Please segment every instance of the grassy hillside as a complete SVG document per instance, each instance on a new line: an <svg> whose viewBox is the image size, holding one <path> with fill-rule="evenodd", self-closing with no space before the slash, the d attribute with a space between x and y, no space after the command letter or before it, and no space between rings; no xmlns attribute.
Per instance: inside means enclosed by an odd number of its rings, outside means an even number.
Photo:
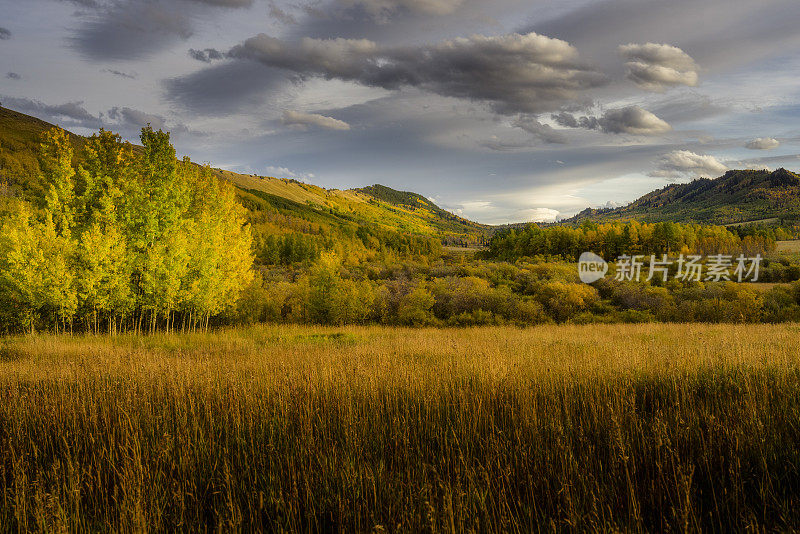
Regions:
<svg viewBox="0 0 800 534"><path fill-rule="evenodd" d="M10 195L21 196L38 191L40 187L39 178L40 169L37 155L39 148L41 134L54 126L44 121L9 109L0 107L0 196L6 196ZM69 134L77 153L83 148L84 138L73 134Z"/></svg>
<svg viewBox="0 0 800 534"><path fill-rule="evenodd" d="M490 231L490 227L467 220L440 208L417 193L401 192L382 185L376 185L365 188L350 190L327 189L295 180L241 174L217 169L216 173L220 178L228 180L244 190L261 192L290 200L318 211L330 214L361 225L373 225L385 229L407 233L441 238L445 244L481 244Z"/></svg>
<svg viewBox="0 0 800 534"><path fill-rule="evenodd" d="M601 221L632 219L649 222L671 221L676 222L692 222L712 224L732 224L754 221L800 219L800 176L782 168L772 172L764 170L732 170L715 179L702 178L686 184L672 184L647 194L626 206L613 209L587 209L565 222L579 222L586 219Z"/></svg>
<svg viewBox="0 0 800 534"><path fill-rule="evenodd" d="M266 209L277 209L290 218L321 221L352 232L362 225L377 226L380 230L437 238L447 244L481 244L491 228L459 217L440 208L423 197L412 193L399 192L387 187L378 185L363 189L344 191L327 189L293 180L240 174L224 170L213 169L216 176L232 183L239 188L241 197L253 200L252 192L263 192L256 204ZM0 196L16 196L25 198L40 192L38 154L40 135L54 125L33 117L0 107ZM86 139L70 133L77 161ZM279 233L298 231L297 224L275 229ZM414 199L400 202L396 199Z"/></svg>

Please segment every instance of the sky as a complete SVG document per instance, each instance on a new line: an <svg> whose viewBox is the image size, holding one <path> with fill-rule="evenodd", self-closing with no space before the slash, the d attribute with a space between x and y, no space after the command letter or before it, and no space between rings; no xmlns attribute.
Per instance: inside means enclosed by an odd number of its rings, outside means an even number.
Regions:
<svg viewBox="0 0 800 534"><path fill-rule="evenodd" d="M236 172L291 178L339 189L379 184L419 193L466 218L489 224L554 220L590 207L620 206L667 184L720 175L732 168L800 169L800 82L799 1L790 0L131 0L0 0L0 103L87 136L103 126L134 142L145 124L170 131L179 154Z"/></svg>

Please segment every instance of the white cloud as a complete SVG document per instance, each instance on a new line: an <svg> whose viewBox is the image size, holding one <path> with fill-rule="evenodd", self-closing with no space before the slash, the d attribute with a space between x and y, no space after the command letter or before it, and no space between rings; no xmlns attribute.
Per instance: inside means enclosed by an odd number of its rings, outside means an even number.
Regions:
<svg viewBox="0 0 800 534"><path fill-rule="evenodd" d="M628 43L630 44L619 46L618 50L626 59L627 77L641 87L647 90L660 92L671 86L681 85L696 86L698 82L698 67L693 58L677 47L665 44L650 43L642 44Z"/></svg>
<svg viewBox="0 0 800 534"><path fill-rule="evenodd" d="M343 121L330 117L318 114L312 114L289 110L283 112L282 122L284 125L301 129L305 129L311 126L315 126L321 128L333 130L350 130L350 125Z"/></svg>
<svg viewBox="0 0 800 534"><path fill-rule="evenodd" d="M266 175L277 178L294 179L303 182L311 182L316 176L312 173L306 173L294 171L286 167L272 166L267 166L265 170Z"/></svg>
<svg viewBox="0 0 800 534"><path fill-rule="evenodd" d="M562 112L551 116L561 126L573 128L579 127L594 130L600 130L606 133L620 134L624 133L636 135L656 135L670 131L672 128L669 124L652 113L637 106L629 106L624 108L608 110L600 117L589 117L585 116L578 118L567 112Z"/></svg>
<svg viewBox="0 0 800 534"><path fill-rule="evenodd" d="M752 140L745 144L746 148L754 150L767 150L776 148L780 146L780 142L773 138L757 138Z"/></svg>
<svg viewBox="0 0 800 534"><path fill-rule="evenodd" d="M649 174L652 176L673 179L677 179L687 177L715 177L728 170L728 167L711 155L702 155L686 150L675 150L661 157L657 164L657 169Z"/></svg>
<svg viewBox="0 0 800 534"><path fill-rule="evenodd" d="M523 209L516 212L516 215L521 219L527 222L554 222L559 219L560 213L558 210L547 208L538 207L538 208Z"/></svg>

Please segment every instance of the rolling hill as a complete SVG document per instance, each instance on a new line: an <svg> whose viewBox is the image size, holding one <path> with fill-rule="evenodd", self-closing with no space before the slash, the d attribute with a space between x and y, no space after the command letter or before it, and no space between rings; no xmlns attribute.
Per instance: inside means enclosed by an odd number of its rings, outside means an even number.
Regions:
<svg viewBox="0 0 800 534"><path fill-rule="evenodd" d="M580 222L587 219L598 221L627 220L634 219L645 222L658 222L665 221L731 225L759 221L800 220L800 176L782 168L775 171L759 170L730 170L717 179L701 178L685 184L672 184L647 194L628 205L612 209L586 209L575 216L562 222L566 224Z"/></svg>
<svg viewBox="0 0 800 534"><path fill-rule="evenodd" d="M216 176L235 185L241 200L253 213L254 228L261 224L261 234L302 234L318 237L333 227L339 236L353 236L361 228L369 227L387 237L385 232L438 240L445 245L469 246L482 245L494 231L501 228L475 223L444 210L422 195L378 185L348 190L328 189L291 179L242 174L220 169L212 169ZM776 222L800 219L800 176L785 169L772 170L732 170L715 179L700 179L684 184L672 184L647 194L626 206L612 209L587 209L559 224L576 224L585 220L606 221L635 219L645 222L665 221L733 225L755 221ZM40 119L0 107L0 197L24 197L41 192L37 154L41 133L54 126ZM86 139L70 133L78 162ZM505 227L526 226L522 223Z"/></svg>
<svg viewBox="0 0 800 534"><path fill-rule="evenodd" d="M398 191L382 185L350 190L327 189L295 180L242 174L220 169L212 169L219 179L229 181L238 188L240 198L251 210L260 211L266 210L281 217L269 216L272 223L266 231L281 234L304 232L309 228L313 228L312 234L317 235L321 231L316 225L335 228L349 235L364 226L375 227L381 231L435 238L447 245L472 245L482 243L491 231L491 227L472 222L444 210L418 194ZM40 192L38 154L40 134L54 126L40 119L0 107L0 196L15 196L23 197ZM70 134L78 162L86 139L77 135Z"/></svg>

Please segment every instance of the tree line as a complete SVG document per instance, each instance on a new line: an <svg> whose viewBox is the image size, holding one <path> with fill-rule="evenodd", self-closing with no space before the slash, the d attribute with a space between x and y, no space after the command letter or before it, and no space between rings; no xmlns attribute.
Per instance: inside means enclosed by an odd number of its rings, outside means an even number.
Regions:
<svg viewBox="0 0 800 534"><path fill-rule="evenodd" d="M67 133L55 127L44 134L39 161L43 190L28 202L16 198L0 221L0 317L5 331L22 330L33 332L38 329L106 331L187 328L207 325L209 318L233 306L252 279L252 239L244 208L238 203L233 187L216 179L208 167L197 166L187 159L178 161L168 133L146 127L141 134L142 147L134 147L112 132L102 130L87 140L79 164L74 164L75 155Z"/></svg>
<svg viewBox="0 0 800 534"><path fill-rule="evenodd" d="M489 259L512 260L525 257L556 257L569 261L577 261L581 253L588 251L595 252L610 262L622 255L698 254L702 255L743 253L748 256L770 252L775 249L775 233L757 232L737 234L725 227L668 222L642 223L635 221L617 222L600 224L585 220L579 227L560 226L540 227L534 223L520 230L510 229L494 234L487 249L481 253L483 258Z"/></svg>
<svg viewBox="0 0 800 534"><path fill-rule="evenodd" d="M230 310L227 320L243 324L263 322L336 325L369 324L409 326L456 327L510 324L522 326L546 323L691 322L779 322L800 320L800 264L788 258L763 259L759 280L776 284L768 288L748 283L679 280L672 276L665 282L656 277L651 281L617 281L612 270L604 279L590 285L581 282L575 265L561 261L525 260L492 262L449 256L433 261L406 261L390 263L364 261L354 262L330 252L323 252L318 260L304 268L287 267L263 271L255 278L235 309Z"/></svg>

